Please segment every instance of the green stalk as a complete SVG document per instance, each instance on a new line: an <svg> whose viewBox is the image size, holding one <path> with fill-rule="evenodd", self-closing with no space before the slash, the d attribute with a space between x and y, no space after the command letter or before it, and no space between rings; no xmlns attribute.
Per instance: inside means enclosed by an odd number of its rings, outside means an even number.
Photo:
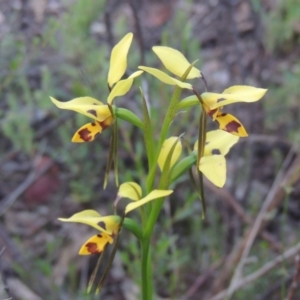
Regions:
<svg viewBox="0 0 300 300"><path fill-rule="evenodd" d="M141 258L142 262L141 265L142 285L142 299L145 300L152 300L153 295L152 278L152 272L150 256L150 239L143 239L141 242Z"/></svg>

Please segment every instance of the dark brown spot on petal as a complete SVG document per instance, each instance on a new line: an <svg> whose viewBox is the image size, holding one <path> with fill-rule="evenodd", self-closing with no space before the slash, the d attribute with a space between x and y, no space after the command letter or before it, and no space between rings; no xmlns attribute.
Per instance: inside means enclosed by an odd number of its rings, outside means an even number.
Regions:
<svg viewBox="0 0 300 300"><path fill-rule="evenodd" d="M96 117L97 117L97 113L96 110L90 109L92 110L88 110L87 112L95 116Z"/></svg>
<svg viewBox="0 0 300 300"><path fill-rule="evenodd" d="M91 123L92 126L96 126L96 123L92 122L94 123Z"/></svg>
<svg viewBox="0 0 300 300"><path fill-rule="evenodd" d="M106 224L102 221L101 221L97 224L104 229L105 231L106 229Z"/></svg>
<svg viewBox="0 0 300 300"><path fill-rule="evenodd" d="M213 149L212 152L213 155L217 155L221 154L220 150L218 149Z"/></svg>
<svg viewBox="0 0 300 300"><path fill-rule="evenodd" d="M102 234L97 234L97 237L101 238L102 236Z"/></svg>
<svg viewBox="0 0 300 300"><path fill-rule="evenodd" d="M211 118L213 116L218 109L217 107L217 109L209 110L209 112L207 113Z"/></svg>
<svg viewBox="0 0 300 300"><path fill-rule="evenodd" d="M217 116L223 117L227 115L227 113L222 113Z"/></svg>
<svg viewBox="0 0 300 300"><path fill-rule="evenodd" d="M87 129L86 128L81 130L77 133L79 134L80 138L86 142L90 141L93 138L90 136L91 132Z"/></svg>
<svg viewBox="0 0 300 300"><path fill-rule="evenodd" d="M219 98L218 100L217 98L217 103L221 102L227 99L225 98Z"/></svg>
<svg viewBox="0 0 300 300"><path fill-rule="evenodd" d="M94 254L100 253L100 251L99 251L96 243L94 243L90 242L86 244L85 247L86 247L88 252Z"/></svg>
<svg viewBox="0 0 300 300"><path fill-rule="evenodd" d="M241 124L236 121L232 121L230 122L225 126L225 130L229 132L237 132L238 134L238 128L241 127Z"/></svg>

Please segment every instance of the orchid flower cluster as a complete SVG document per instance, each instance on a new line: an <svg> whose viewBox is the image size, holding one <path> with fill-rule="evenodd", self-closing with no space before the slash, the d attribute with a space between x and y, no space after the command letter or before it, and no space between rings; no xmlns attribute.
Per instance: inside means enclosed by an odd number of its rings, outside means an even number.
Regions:
<svg viewBox="0 0 300 300"><path fill-rule="evenodd" d="M148 162L148 168L145 182L126 182L119 185L117 200L112 204L116 207L120 198L128 198L130 202L121 215L116 214L105 216L94 210L85 210L75 214L69 218L59 218L64 222L74 222L86 224L99 231L84 243L79 251L80 255L100 254L100 259L108 245L113 244L111 258L96 290L98 292L101 288L116 251L121 229L125 228L131 231L141 243L141 259L142 299L149 300L153 298L153 288L152 279L150 241L153 230L165 198L174 192L170 187L180 176L194 168L194 172L189 172L191 176L198 176L199 180L198 190L205 212L205 206L203 186L203 176L213 184L220 188L224 186L226 181L226 161L225 157L231 147L237 143L240 137L247 137L247 132L241 122L234 116L223 111L224 106L238 102L254 102L260 100L268 90L249 86L233 86L226 89L221 93L208 92L203 74L195 67L195 63L190 63L181 52L173 48L162 46L156 46L152 49L165 68L171 75L159 69L146 66L139 66L137 71L132 74L126 79L122 79L127 69L127 58L134 34L129 33L112 49L107 80L109 92L105 103L90 97L81 97L65 102L59 101L51 97L52 102L59 108L75 111L90 118L92 122L85 124L75 132L72 141L78 143L94 141L97 135L107 128L112 126L113 141L117 140L117 125L119 120L124 120L140 128L144 139L145 151ZM135 78L149 74L163 83L174 87L174 93L165 112L164 121L158 134L153 134L153 123L145 97L141 89L141 100L143 109L142 116L137 115L128 109L117 107L114 103L116 97L124 96L131 88ZM194 105L199 111L199 125L198 136L192 141L189 153L183 157L183 145L181 136L173 136L169 134L170 126L179 111L186 110ZM116 166L117 156L116 142L112 142L109 154L107 173L114 162ZM217 123L219 128L212 131L206 132L207 116ZM196 82L190 83L185 81L202 79L205 84L205 92L198 93ZM127 215L138 207L141 215L141 224ZM181 100L181 93L184 88L192 94ZM95 275L93 273L88 289L92 288Z"/></svg>

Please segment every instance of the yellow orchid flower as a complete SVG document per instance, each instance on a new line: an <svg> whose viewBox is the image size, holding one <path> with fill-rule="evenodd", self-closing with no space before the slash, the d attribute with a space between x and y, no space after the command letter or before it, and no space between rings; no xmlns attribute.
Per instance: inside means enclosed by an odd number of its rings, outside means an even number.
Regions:
<svg viewBox="0 0 300 300"><path fill-rule="evenodd" d="M191 65L182 53L175 49L168 47L160 46L156 46L152 48L152 49L161 61L167 70L178 77L181 78L189 67ZM176 85L182 88L188 89L192 90L193 88L191 84L182 82L157 69L144 66L139 66L139 70L140 69L152 75L161 81L167 84L172 85ZM187 77L189 79L197 78L201 77L201 72L196 67L192 67Z"/></svg>
<svg viewBox="0 0 300 300"><path fill-rule="evenodd" d="M206 142L203 156L200 160L198 168L205 176L209 180L215 185L219 187L223 187L226 181L226 163L225 156L229 151L232 146L238 142L239 137L228 133L222 130L215 130L213 131L207 132L206 138ZM194 151L197 151L198 147L198 140L194 147Z"/></svg>
<svg viewBox="0 0 300 300"><path fill-rule="evenodd" d="M158 159L158 164L161 171L162 171L165 164L167 158L171 150L175 143L176 143L176 145L173 152L170 164L170 170L173 166L178 160L181 154L182 150L182 144L179 138L177 137L171 137L164 141L164 142L160 153Z"/></svg>
<svg viewBox="0 0 300 300"><path fill-rule="evenodd" d="M63 218L59 218L60 221L67 222L73 222L86 224L95 228L101 232L93 236L84 243L79 251L79 255L86 255L98 253L101 253L105 248L108 243L111 244L113 243L113 237L118 233L121 220L119 216L114 215L108 216L104 216L100 215L97 211L93 210L85 210L75 214L67 219Z"/></svg>
<svg viewBox="0 0 300 300"><path fill-rule="evenodd" d="M100 215L97 211L93 210L85 210L75 214L69 218L59 218L60 221L66 222L70 222L81 223L86 224L98 230L100 233L91 237L84 243L79 251L79 255L87 255L92 254L99 253L103 252L107 245L113 243L114 237L120 230L120 224L123 219L119 216L115 215L105 216ZM125 215L131 211L155 199L161 198L169 195L174 191L170 190L154 190L145 197L141 199L141 189L139 185L132 182L128 182L121 185L119 191L119 196L125 197L135 201L127 205L124 213ZM139 194L134 194L137 192Z"/></svg>
<svg viewBox="0 0 300 300"><path fill-rule="evenodd" d="M239 102L254 102L260 100L264 96L267 91L266 89L257 88L249 86L233 86L229 88L224 90L222 94L206 92L201 94L201 97L203 101L202 105L206 112L211 118L219 123L219 128L232 134L237 136L244 137L248 135L243 125L237 118L230 114L224 113L222 111L223 106Z"/></svg>
<svg viewBox="0 0 300 300"><path fill-rule="evenodd" d="M72 139L72 142L89 142L94 140L96 135L108 127L113 123L114 119L108 105L103 103L102 102L90 97L82 97L76 98L67 102L61 102L51 97L50 96L51 101L59 108L63 109L72 110L94 119L94 122L85 124L77 130ZM126 79L120 80L126 71L127 65L127 55L132 42L133 37L133 33L128 33L112 50L111 54L109 71L107 80L110 91L106 102L110 105L113 103L114 98L125 95L131 87L134 79L142 74L144 71L138 71L134 73Z"/></svg>

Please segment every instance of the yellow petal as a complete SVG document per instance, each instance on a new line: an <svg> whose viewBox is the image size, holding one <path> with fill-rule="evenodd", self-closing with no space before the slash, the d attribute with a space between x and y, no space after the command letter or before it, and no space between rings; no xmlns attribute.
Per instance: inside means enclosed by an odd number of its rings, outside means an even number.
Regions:
<svg viewBox="0 0 300 300"><path fill-rule="evenodd" d="M133 182L126 182L122 184L121 184L118 191L118 196L121 197L128 198L134 201L137 201L141 199L142 197L142 190L140 186L137 183Z"/></svg>
<svg viewBox="0 0 300 300"><path fill-rule="evenodd" d="M112 104L113 99L116 97L125 95L130 89L132 85L133 81L134 78L142 74L144 72L142 71L136 71L136 72L126 79L117 82L117 83L113 88L109 95L107 100L108 104Z"/></svg>
<svg viewBox="0 0 300 300"><path fill-rule="evenodd" d="M76 143L89 142L94 140L97 134L102 132L102 128L99 122L98 121L94 121L96 122L86 124L79 128L72 138L72 142Z"/></svg>
<svg viewBox="0 0 300 300"><path fill-rule="evenodd" d="M182 82L176 79L171 77L165 73L157 69L143 66L139 66L139 70L140 69L152 75L164 83L168 84L169 85L176 85L182 88L184 88L192 90L192 85L187 83Z"/></svg>
<svg viewBox="0 0 300 300"><path fill-rule="evenodd" d="M222 130L215 130L213 131L207 132L206 138L206 142L204 152L204 156L218 155L222 154L221 155L225 156L229 151L232 146L238 142L239 138L239 137L226 132ZM194 145L194 150L197 151L198 147L198 142Z"/></svg>
<svg viewBox="0 0 300 300"><path fill-rule="evenodd" d="M171 190L154 190L147 195L147 196L142 199L138 201L132 202L126 206L125 213L126 214L131 211L155 199L161 198L169 195L174 192Z"/></svg>
<svg viewBox="0 0 300 300"><path fill-rule="evenodd" d="M249 86L234 86L224 90L223 94L204 92L206 93L201 94L202 100L203 98L204 103L208 105L210 109L213 109L237 102L254 102L260 100L264 96L267 91L266 89L257 88Z"/></svg>
<svg viewBox="0 0 300 300"><path fill-rule="evenodd" d="M201 158L199 166L199 170L204 174L206 178L212 182L215 185L219 187L223 187L226 181L226 161L224 156L222 155L214 155L212 156L205 156Z"/></svg>
<svg viewBox="0 0 300 300"><path fill-rule="evenodd" d="M190 64L183 54L179 51L175 49L168 47L160 46L156 46L152 48L153 50L162 62L166 69L170 71L172 73L179 77L182 77L188 68L189 68ZM200 70L199 70L194 67L193 67L189 73L187 77L187 79L197 78L202 76L201 75Z"/></svg>
<svg viewBox="0 0 300 300"><path fill-rule="evenodd" d="M67 222L73 222L86 224L93 227L98 230L105 233L109 234L113 234L117 232L118 230L121 218L120 217L115 215L107 216L101 216L97 211L91 210L85 210L83 211L75 214L69 218L59 218L60 221Z"/></svg>
<svg viewBox="0 0 300 300"><path fill-rule="evenodd" d="M86 255L95 254L99 254L103 252L105 248L108 243L112 244L113 243L113 239L110 235L103 233L101 233L94 236L93 236L84 243L79 251L79 255Z"/></svg>
<svg viewBox="0 0 300 300"><path fill-rule="evenodd" d="M242 137L244 137L248 136L248 135L244 127L240 121L237 118L230 114L224 113L219 113L216 118L215 120L219 123L219 128L230 133L231 134Z"/></svg>
<svg viewBox="0 0 300 300"><path fill-rule="evenodd" d="M108 75L108 83L110 87L112 87L114 83L118 82L124 74L126 70L127 66L127 57L130 46L132 42L133 37L133 33L128 33L128 34L124 36L122 40L117 44L115 46L112 50L110 60L110 67Z"/></svg>
<svg viewBox="0 0 300 300"><path fill-rule="evenodd" d="M72 110L79 113L87 116L93 119L97 120L101 122L107 118L111 115L111 113L107 105L105 105L101 102L93 98L89 97L81 97L65 102L61 102L51 97L50 97L53 103L59 108L63 109Z"/></svg>
<svg viewBox="0 0 300 300"><path fill-rule="evenodd" d="M180 156L182 151L182 145L180 139L178 142L178 137L171 137L166 140L165 140L158 158L158 164L162 172L164 165L169 153L170 153L171 149L175 143L177 143L173 152L170 165L170 169L176 163Z"/></svg>

